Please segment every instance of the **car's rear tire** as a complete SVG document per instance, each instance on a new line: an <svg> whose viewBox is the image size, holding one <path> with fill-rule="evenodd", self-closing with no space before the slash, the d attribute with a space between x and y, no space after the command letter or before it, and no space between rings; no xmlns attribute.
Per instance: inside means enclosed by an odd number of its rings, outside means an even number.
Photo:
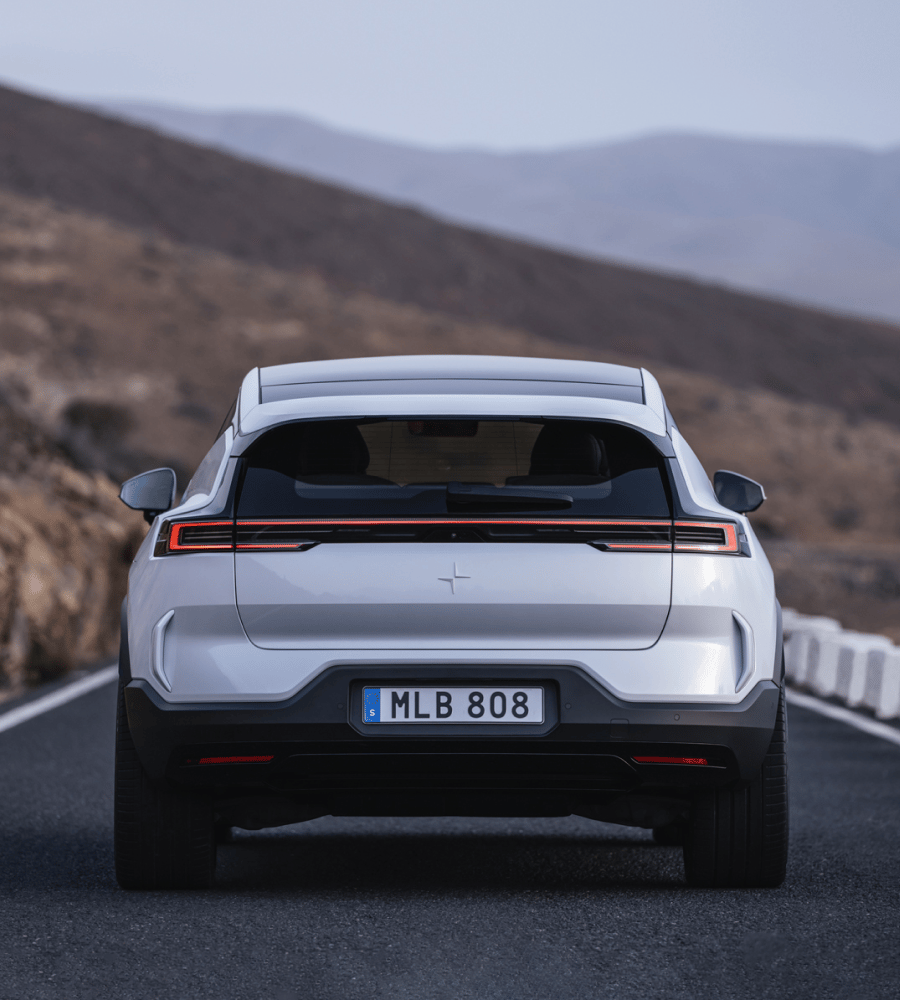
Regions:
<svg viewBox="0 0 900 1000"><path fill-rule="evenodd" d="M116 879L123 889L197 889L210 887L213 883L216 857L212 804L209 797L168 788L151 782L138 758L128 726L123 687L120 681L116 728L114 823L114 847Z"/></svg>
<svg viewBox="0 0 900 1000"><path fill-rule="evenodd" d="M749 783L696 796L692 803L690 819L685 829L684 856L686 878L690 885L709 887L777 887L785 878L788 844L787 728L784 692L782 688L771 742L759 772Z"/></svg>

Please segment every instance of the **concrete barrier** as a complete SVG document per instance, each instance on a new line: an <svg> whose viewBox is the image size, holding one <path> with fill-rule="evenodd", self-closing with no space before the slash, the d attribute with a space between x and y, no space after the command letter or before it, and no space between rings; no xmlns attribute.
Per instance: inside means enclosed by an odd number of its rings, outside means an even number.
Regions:
<svg viewBox="0 0 900 1000"><path fill-rule="evenodd" d="M835 620L822 617L803 616L791 609L785 609L783 613L783 627L785 638L785 657L786 675L788 679L799 686L806 686L810 675L816 672L819 661L821 642L827 642L830 636L841 631L840 623Z"/></svg>
<svg viewBox="0 0 900 1000"><path fill-rule="evenodd" d="M871 700L877 718L884 719L900 718L900 649L895 648L884 657L880 681L877 692L872 696ZM869 702L863 702L869 707Z"/></svg>
<svg viewBox="0 0 900 1000"><path fill-rule="evenodd" d="M881 719L900 718L900 649L884 636L843 630L838 622L832 619L802 615L790 609L785 609L783 619L784 624L786 677L792 685L808 689L821 697L838 699L851 707L868 709Z"/></svg>

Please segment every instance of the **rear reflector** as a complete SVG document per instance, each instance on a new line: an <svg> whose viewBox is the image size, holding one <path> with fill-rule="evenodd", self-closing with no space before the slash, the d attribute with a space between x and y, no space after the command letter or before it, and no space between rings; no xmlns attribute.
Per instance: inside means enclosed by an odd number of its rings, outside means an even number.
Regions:
<svg viewBox="0 0 900 1000"><path fill-rule="evenodd" d="M657 756L637 756L633 758L636 762L643 763L657 763L668 764L691 765L708 765L708 759L699 757L679 757Z"/></svg>
<svg viewBox="0 0 900 1000"><path fill-rule="evenodd" d="M263 763L268 762L274 759L274 755L242 756L203 757L196 763L203 764L220 764L243 763Z"/></svg>

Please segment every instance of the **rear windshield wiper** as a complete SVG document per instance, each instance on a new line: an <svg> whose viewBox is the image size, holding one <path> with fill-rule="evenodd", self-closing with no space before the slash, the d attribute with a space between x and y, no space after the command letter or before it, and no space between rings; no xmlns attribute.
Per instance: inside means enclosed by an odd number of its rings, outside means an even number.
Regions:
<svg viewBox="0 0 900 1000"><path fill-rule="evenodd" d="M497 487L485 484L466 484L459 482L448 482L447 487L447 507L449 511L478 508L485 508L493 511L506 510L559 510L571 508L574 501L572 496L566 494L552 492L539 488L534 489L519 487L512 490L508 487Z"/></svg>

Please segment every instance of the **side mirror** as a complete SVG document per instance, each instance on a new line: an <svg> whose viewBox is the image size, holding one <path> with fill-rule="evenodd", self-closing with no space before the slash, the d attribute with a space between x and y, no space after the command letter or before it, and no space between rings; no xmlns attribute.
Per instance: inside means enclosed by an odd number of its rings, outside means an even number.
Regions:
<svg viewBox="0 0 900 1000"><path fill-rule="evenodd" d="M145 520L149 523L159 514L171 508L174 502L176 487L176 473L170 468L160 468L143 473L128 480L122 486L119 497L126 506L143 512Z"/></svg>
<svg viewBox="0 0 900 1000"><path fill-rule="evenodd" d="M763 487L757 482L749 478L727 470L715 471L713 483L716 496L722 506L739 513L745 513L757 510L762 504L766 498Z"/></svg>

